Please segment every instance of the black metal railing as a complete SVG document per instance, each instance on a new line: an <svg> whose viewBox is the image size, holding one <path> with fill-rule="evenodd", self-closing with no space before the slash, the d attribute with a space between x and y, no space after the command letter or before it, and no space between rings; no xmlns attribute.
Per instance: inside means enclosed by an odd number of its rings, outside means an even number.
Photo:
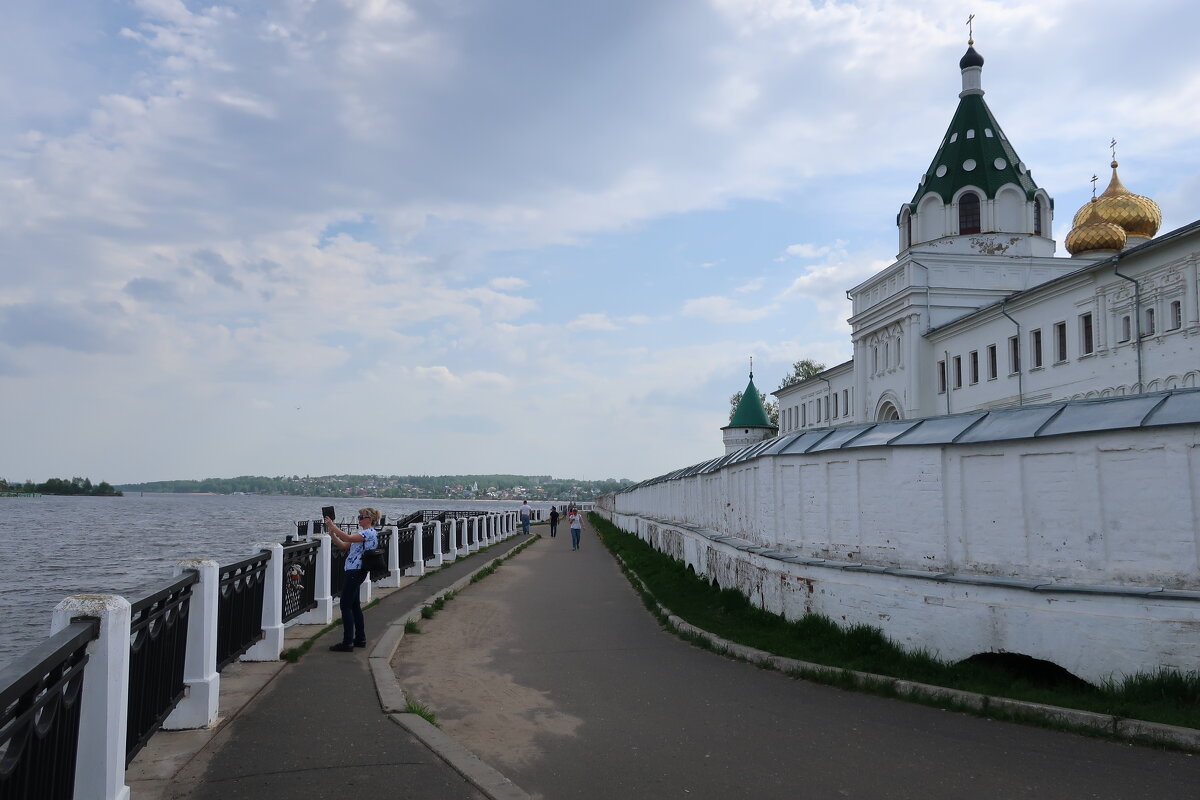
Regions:
<svg viewBox="0 0 1200 800"><path fill-rule="evenodd" d="M454 551L455 547L451 539L450 524L449 522L442 522L441 530L442 550L443 554L448 554Z"/></svg>
<svg viewBox="0 0 1200 800"><path fill-rule="evenodd" d="M129 683L127 719L126 766L146 743L184 694L184 669L189 611L193 585L198 581L198 573L189 570L170 584L131 603Z"/></svg>
<svg viewBox="0 0 1200 800"><path fill-rule="evenodd" d="M378 531L378 548L382 549L384 553L385 565L390 564L390 550L393 545L393 535L390 529L388 530L382 530ZM370 576L370 580L379 580L387 576L387 573L380 573L372 572Z"/></svg>
<svg viewBox="0 0 1200 800"><path fill-rule="evenodd" d="M397 531L396 544L398 548L398 566L401 571L405 570L415 565L414 540L414 534L415 528L411 526L407 526Z"/></svg>
<svg viewBox="0 0 1200 800"><path fill-rule="evenodd" d="M456 527L456 547L461 550L467 547L467 542L468 528L471 523L465 518L460 520Z"/></svg>
<svg viewBox="0 0 1200 800"><path fill-rule="evenodd" d="M99 620L81 617L8 665L0 675L0 798L44 798L48 800L70 800L73 796L85 665L88 660L87 645L99 635Z"/></svg>
<svg viewBox="0 0 1200 800"><path fill-rule="evenodd" d="M426 524L422 530L422 559L427 562L434 557L434 546L435 540L433 526L432 524Z"/></svg>
<svg viewBox="0 0 1200 800"><path fill-rule="evenodd" d="M270 550L220 568L218 596L217 672L221 670L244 653L256 642L263 638L262 623L262 612L265 590L267 565L270 557Z"/></svg>
<svg viewBox="0 0 1200 800"><path fill-rule="evenodd" d="M282 622L288 622L317 606L315 590L319 543L315 541L283 546L282 577Z"/></svg>
<svg viewBox="0 0 1200 800"><path fill-rule="evenodd" d="M345 566L348 553L348 549L343 549L335 545L331 545L330 573L331 587L331 597L336 598L340 597L345 581Z"/></svg>

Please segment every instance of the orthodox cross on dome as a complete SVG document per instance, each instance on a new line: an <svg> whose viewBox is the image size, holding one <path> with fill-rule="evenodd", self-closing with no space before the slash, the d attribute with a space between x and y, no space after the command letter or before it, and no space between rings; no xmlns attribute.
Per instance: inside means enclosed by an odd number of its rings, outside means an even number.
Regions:
<svg viewBox="0 0 1200 800"><path fill-rule="evenodd" d="M1112 159L1115 163L1116 160L1115 149L1116 149L1117 141L1115 138L1111 138L1110 147L1112 155Z"/></svg>
<svg viewBox="0 0 1200 800"><path fill-rule="evenodd" d="M750 367L749 376L752 381L753 377L753 357L751 354L750 359Z"/></svg>
<svg viewBox="0 0 1200 800"><path fill-rule="evenodd" d="M973 47L973 21L975 16L974 14L970 14L966 23L969 29L969 34L968 45Z"/></svg>
<svg viewBox="0 0 1200 800"><path fill-rule="evenodd" d="M1098 178L1094 173L1091 179L1092 187L1092 195L1093 201L1096 197L1096 185Z"/></svg>

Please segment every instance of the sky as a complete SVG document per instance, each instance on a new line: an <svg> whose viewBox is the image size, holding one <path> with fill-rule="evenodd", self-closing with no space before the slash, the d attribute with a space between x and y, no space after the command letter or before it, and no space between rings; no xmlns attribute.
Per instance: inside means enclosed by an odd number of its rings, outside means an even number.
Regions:
<svg viewBox="0 0 1200 800"><path fill-rule="evenodd" d="M835 365L850 358L847 290L892 262L897 252L896 212L911 198L956 109L970 13L987 102L1036 182L1054 196L1059 255L1074 212L1108 180L1113 137L1124 185L1159 202L1166 232L1200 218L1200 75L1194 42L1200 8L1185 0L1138 3L1072 0L1024 2L729 0L361 0L26 2L7 3L0 46L0 477L16 481L79 476L116 483L252 475L505 473L640 480L720 455L731 394L745 388L751 355L758 389L771 392L799 358Z"/></svg>

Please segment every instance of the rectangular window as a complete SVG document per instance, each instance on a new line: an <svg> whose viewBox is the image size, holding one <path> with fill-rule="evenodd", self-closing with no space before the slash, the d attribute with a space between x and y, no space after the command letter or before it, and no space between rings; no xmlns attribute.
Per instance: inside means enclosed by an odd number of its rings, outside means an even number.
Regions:
<svg viewBox="0 0 1200 800"><path fill-rule="evenodd" d="M1094 350L1093 318L1091 313L1080 314L1080 333L1081 355L1093 354Z"/></svg>
<svg viewBox="0 0 1200 800"><path fill-rule="evenodd" d="M995 380L998 376L998 367L997 346L994 344L987 346L988 380Z"/></svg>
<svg viewBox="0 0 1200 800"><path fill-rule="evenodd" d="M848 396L848 389L842 389L842 398L843 414L849 417L850 411Z"/></svg>
<svg viewBox="0 0 1200 800"><path fill-rule="evenodd" d="M1067 335L1065 322L1059 322L1054 324L1055 358L1055 363L1061 363L1067 361Z"/></svg>
<svg viewBox="0 0 1200 800"><path fill-rule="evenodd" d="M801 427L807 426L807 403L801 405L800 409L801 417Z"/></svg>
<svg viewBox="0 0 1200 800"><path fill-rule="evenodd" d="M815 402L815 416L814 423L820 423L822 419L821 412L821 402L819 398Z"/></svg>
<svg viewBox="0 0 1200 800"><path fill-rule="evenodd" d="M1019 373L1021 368L1019 344L1019 340L1017 336L1013 336L1009 338L1009 359L1010 375Z"/></svg>
<svg viewBox="0 0 1200 800"><path fill-rule="evenodd" d="M832 398L832 409L833 413L832 414L833 418L837 418L839 415L838 400L838 396L836 392L834 392Z"/></svg>
<svg viewBox="0 0 1200 800"><path fill-rule="evenodd" d="M962 360L960 356L954 356L952 360L953 372L953 387L956 389L960 389L962 385Z"/></svg>
<svg viewBox="0 0 1200 800"><path fill-rule="evenodd" d="M971 351L969 354L969 376L970 384L974 385L979 382L979 359L977 351Z"/></svg>
<svg viewBox="0 0 1200 800"><path fill-rule="evenodd" d="M1170 329L1173 330L1179 329L1182 325L1182 306L1181 301L1177 300L1170 303Z"/></svg>
<svg viewBox="0 0 1200 800"><path fill-rule="evenodd" d="M1149 336L1154 335L1156 331L1155 324L1155 309L1151 308L1147 308L1145 311L1145 324L1142 333L1143 336Z"/></svg>
<svg viewBox="0 0 1200 800"><path fill-rule="evenodd" d="M937 361L937 373L938 393L943 395L946 391L946 361Z"/></svg>
<svg viewBox="0 0 1200 800"><path fill-rule="evenodd" d="M1128 342L1132 338L1131 329L1131 317L1128 315L1124 315L1121 320L1121 335L1120 342Z"/></svg>
<svg viewBox="0 0 1200 800"><path fill-rule="evenodd" d="M831 419L830 414L829 398L827 395L824 399L824 416L826 420Z"/></svg>
<svg viewBox="0 0 1200 800"><path fill-rule="evenodd" d="M1031 370L1043 367L1042 350L1042 334L1039 328L1030 332L1030 354Z"/></svg>

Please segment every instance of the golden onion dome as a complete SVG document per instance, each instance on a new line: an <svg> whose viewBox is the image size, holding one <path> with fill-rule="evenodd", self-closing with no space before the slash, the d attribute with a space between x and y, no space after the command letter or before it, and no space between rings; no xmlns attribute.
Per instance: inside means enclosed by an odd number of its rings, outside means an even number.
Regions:
<svg viewBox="0 0 1200 800"><path fill-rule="evenodd" d="M1088 209L1095 203L1097 213L1102 220L1120 226L1129 237L1151 238L1157 233L1162 221L1162 212L1157 203L1150 198L1130 192L1121 182L1117 173L1118 162L1114 159L1111 164L1112 170L1112 177L1109 185L1100 197L1095 198L1077 212L1073 221L1074 228L1079 228L1088 214Z"/></svg>
<svg viewBox="0 0 1200 800"><path fill-rule="evenodd" d="M1076 225L1066 237L1066 247L1071 256L1099 251L1112 251L1119 252L1125 247L1127 240L1126 230L1119 225L1104 220L1101 216L1099 198L1093 198L1076 215Z"/></svg>

